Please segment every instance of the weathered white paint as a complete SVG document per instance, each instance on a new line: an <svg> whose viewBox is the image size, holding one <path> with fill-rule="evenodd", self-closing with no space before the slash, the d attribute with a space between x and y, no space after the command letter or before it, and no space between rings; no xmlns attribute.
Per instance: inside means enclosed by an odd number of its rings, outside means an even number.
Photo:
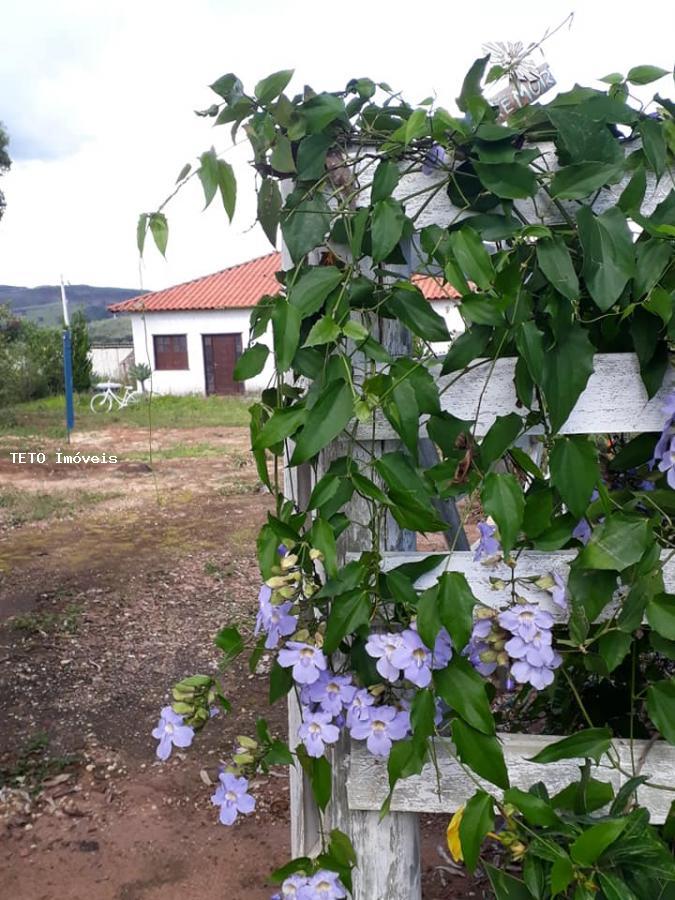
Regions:
<svg viewBox="0 0 675 900"><path fill-rule="evenodd" d="M447 171L439 170L426 175L419 171L404 173L409 164L403 163L401 167L404 172L392 196L404 203L407 215L415 218L416 229L433 224L443 227L455 224L476 214L453 205L446 191ZM529 224L564 224L567 216L573 220L579 207L579 201L562 200L556 205L542 189L533 198L514 201L514 206L521 218ZM658 182L653 172L648 172L646 192L641 208L642 216L648 216L669 193L672 185L672 177L667 173ZM377 160L367 156L372 153L373 147L364 146L354 150L354 156L362 156L356 167L359 185L363 188L358 202L365 205L368 201ZM599 214L614 205L629 181L632 173L628 172L615 184L604 188L593 195L592 209ZM552 173L559 169L554 142L542 142L537 145L540 155L533 164ZM627 156L641 148L640 140L634 140L623 145L624 152Z"/></svg>
<svg viewBox="0 0 675 900"><path fill-rule="evenodd" d="M668 368L662 387L650 401L640 377L638 358L630 353L612 354L597 354L594 358L594 371L570 415L559 431L564 434L599 433L633 433L645 431L660 431L664 424L663 404L666 397L675 387L675 370ZM476 436L483 436L497 417L514 411L522 415L526 412L518 406L514 383L515 358L504 358L493 361L481 361L464 374L456 373L438 378L442 409L464 420L473 421L477 416ZM395 432L383 416L377 416L375 424L375 437L382 439L394 436ZM359 427L358 436L365 438L373 435L372 424L366 423Z"/></svg>
<svg viewBox="0 0 675 900"><path fill-rule="evenodd" d="M122 381L126 378L129 366L133 363L134 359L133 345L106 346L92 346L89 353L92 364L92 371L95 376L102 376L115 381Z"/></svg>
<svg viewBox="0 0 675 900"><path fill-rule="evenodd" d="M452 813L476 792L476 785L452 755L454 748L449 739L437 738L434 742L438 770L429 762L420 774L398 781L392 796L391 809L422 813ZM560 736L522 734L499 734L512 787L526 789L538 781L544 781L552 795L579 779L579 767L584 761L571 759L545 765L528 761L548 745L558 740ZM359 810L379 810L389 791L386 761L374 758L362 743L352 743L347 792L350 807ZM618 739L613 741L614 757L625 771L632 772L634 758L637 771L650 777L654 784L668 785L675 790L675 748L663 741L650 742L641 740L634 741L632 754L629 740ZM663 790L643 785L638 790L638 801L648 808L653 822L663 823L675 794L672 790ZM599 766L592 765L591 774L596 779L611 783L616 791L627 778L603 755ZM482 779L477 780L488 790L501 796L501 791Z"/></svg>
<svg viewBox="0 0 675 900"><path fill-rule="evenodd" d="M518 553L513 570L499 558L489 562L475 561L473 551L456 551L440 554L442 558L436 567L419 578L416 583L417 590L422 591L434 585L444 572L458 572L464 574L475 596L481 603L494 609L504 608L511 602L511 575L515 578L517 595L538 605L552 614L557 622L566 622L568 618L567 612L553 602L549 591L538 587L527 580L557 573L566 584L570 564L577 554L576 550L566 550L554 552L524 550ZM415 552L389 552L382 555L382 570L386 572L405 563L417 563L434 554ZM667 592L675 592L675 562L670 551L663 551L662 556L664 563L664 584ZM350 554L348 558L355 558L356 554Z"/></svg>
<svg viewBox="0 0 675 900"><path fill-rule="evenodd" d="M202 336L210 334L241 334L242 349L246 349L249 339L249 327L250 309L150 312L143 314L131 314L135 362L148 364L152 371L152 391L158 394L176 394L205 393L205 377ZM188 370L155 370L153 335L187 334ZM273 363L270 356L262 373L244 384L247 391L259 391L267 386L273 374ZM266 335L259 339L271 346L271 336Z"/></svg>

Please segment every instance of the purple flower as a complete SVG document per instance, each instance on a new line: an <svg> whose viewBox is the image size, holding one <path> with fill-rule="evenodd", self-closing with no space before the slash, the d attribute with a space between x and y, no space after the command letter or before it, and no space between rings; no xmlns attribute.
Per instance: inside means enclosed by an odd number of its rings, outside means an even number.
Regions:
<svg viewBox="0 0 675 900"><path fill-rule="evenodd" d="M553 683L554 677L552 668L547 666L533 666L525 660L519 660L511 666L511 674L516 681L522 684L528 683L537 690L541 690ZM555 654L557 660L559 665L560 658Z"/></svg>
<svg viewBox="0 0 675 900"><path fill-rule="evenodd" d="M562 577L557 572L553 572L552 576L555 583L551 590L551 594L553 602L562 609L567 609L567 594L566 583Z"/></svg>
<svg viewBox="0 0 675 900"><path fill-rule="evenodd" d="M528 604L521 604L499 614L498 621L501 627L520 637L524 641L532 641L540 631L547 631L552 628L554 621L550 613Z"/></svg>
<svg viewBox="0 0 675 900"><path fill-rule="evenodd" d="M417 632L411 629L405 629L401 635L401 642L398 648L391 653L390 663L398 669L403 671L406 678L418 687L423 688L427 687L431 681L431 653L423 643Z"/></svg>
<svg viewBox="0 0 675 900"><path fill-rule="evenodd" d="M327 712L319 711L313 713L305 708L303 712L303 721L298 730L298 735L303 742L308 754L313 757L320 757L324 755L325 745L335 743L339 738L339 729L331 723L332 715Z"/></svg>
<svg viewBox="0 0 675 900"><path fill-rule="evenodd" d="M375 633L370 635L365 647L367 653L372 657L377 659L376 669L381 676L391 682L397 681L400 675L400 670L392 661L392 654L401 647L403 640L401 633Z"/></svg>
<svg viewBox="0 0 675 900"><path fill-rule="evenodd" d="M675 436L669 436L665 446L657 453L656 449L654 458L655 462L659 458L658 466L658 470L667 474L667 483L670 488L675 489ZM660 439L657 449L661 443Z"/></svg>
<svg viewBox="0 0 675 900"><path fill-rule="evenodd" d="M307 885L298 896L298 900L340 900L347 897L345 889L339 880L338 874L328 870L320 870L313 876L309 880Z"/></svg>
<svg viewBox="0 0 675 900"><path fill-rule="evenodd" d="M654 468L658 462L658 467L661 472L668 472L667 480L670 487L675 487L675 475L672 475L674 462L673 453L673 426L675 422L675 391L665 399L663 410L667 418L663 430L655 447L654 454L650 463L650 468Z"/></svg>
<svg viewBox="0 0 675 900"><path fill-rule="evenodd" d="M266 585L262 585L259 594L259 610L257 616L255 630L256 635L262 630L267 633L265 644L266 649L275 649L278 645L280 638L293 634L297 626L297 617L290 614L293 605L290 600L277 605L271 603L272 590Z"/></svg>
<svg viewBox="0 0 675 900"><path fill-rule="evenodd" d="M236 776L228 772L221 772L219 776L220 783L211 798L213 805L220 806L219 818L221 823L228 826L233 824L239 813L246 814L252 813L255 808L255 800L248 792L248 782L246 778Z"/></svg>
<svg viewBox="0 0 675 900"><path fill-rule="evenodd" d="M302 893L303 889L307 888L310 880L305 876L294 874L285 879L281 887L281 893L273 896L272 900L298 900L307 895Z"/></svg>
<svg viewBox="0 0 675 900"><path fill-rule="evenodd" d="M556 660L556 655L552 648L552 635L550 631L542 631L537 633L532 641L526 641L516 635L505 643L505 650L513 660L525 659L532 666L552 666Z"/></svg>
<svg viewBox="0 0 675 900"><path fill-rule="evenodd" d="M347 711L346 721L347 727L351 729L353 722L368 718L368 708L374 705L375 699L371 693L367 689L363 689L357 690Z"/></svg>
<svg viewBox="0 0 675 900"><path fill-rule="evenodd" d="M587 544L591 536L592 530L586 518L583 518L579 520L572 533L572 537L578 540L583 544Z"/></svg>
<svg viewBox="0 0 675 900"><path fill-rule="evenodd" d="M444 669L450 661L453 653L452 648L452 642L450 636L445 628L441 628L437 636L433 650L431 667L433 670Z"/></svg>
<svg viewBox="0 0 675 900"><path fill-rule="evenodd" d="M344 707L349 707L353 700L357 689L352 683L351 675L336 675L325 670L320 675L319 679L305 689L311 702L319 704L322 710L334 717L339 716Z"/></svg>
<svg viewBox="0 0 675 900"><path fill-rule="evenodd" d="M496 531L496 527L486 522L479 522L477 527L480 533L480 538L479 543L474 553L474 562L483 558L492 556L500 552L500 546L499 542L494 536Z"/></svg>
<svg viewBox="0 0 675 900"><path fill-rule="evenodd" d="M408 732L410 723L409 714L405 711L399 711L395 707L383 705L367 709L368 717L353 722L350 732L353 738L361 740L366 739L368 749L373 755L387 758L390 752L393 740L402 740Z"/></svg>
<svg viewBox="0 0 675 900"><path fill-rule="evenodd" d="M439 145L434 143L427 153L422 168L422 173L427 176L432 175L434 171L442 167L447 162L447 154L444 148Z"/></svg>
<svg viewBox="0 0 675 900"><path fill-rule="evenodd" d="M286 668L291 667L294 680L300 684L312 684L318 680L321 672L327 669L327 662L322 650L302 642L289 641L284 648L279 651L278 662L280 666Z"/></svg>
<svg viewBox="0 0 675 900"><path fill-rule="evenodd" d="M480 618L474 621L470 638L463 652L477 671L486 678L492 675L497 668L497 655L486 639L493 633L494 616Z"/></svg>
<svg viewBox="0 0 675 900"><path fill-rule="evenodd" d="M194 737L194 731L192 727L185 725L183 716L176 713L171 706L166 706L161 710L158 725L152 730L152 736L160 741L155 754L160 760L165 761L171 755L172 745L182 749L190 746Z"/></svg>

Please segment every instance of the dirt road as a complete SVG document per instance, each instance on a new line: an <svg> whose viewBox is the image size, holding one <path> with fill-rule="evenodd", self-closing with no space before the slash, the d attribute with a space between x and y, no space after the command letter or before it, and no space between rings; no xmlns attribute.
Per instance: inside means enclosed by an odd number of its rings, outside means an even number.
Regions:
<svg viewBox="0 0 675 900"><path fill-rule="evenodd" d="M7 457L13 441L3 438L0 454L0 785L0 895L19 900L257 900L271 896L267 873L288 858L288 783L284 769L256 783L257 812L230 829L219 826L210 799L220 760L231 754L237 734L252 732L256 716L267 709L266 679L237 664L226 675L225 692L234 702L233 714L211 721L189 750L160 765L150 733L172 683L191 673L215 671L220 654L211 641L220 628L237 621L250 631L259 583L254 540L270 501L259 489L245 430L204 428L156 433L152 469L148 462L148 439L145 431L117 428L79 436L73 451L118 453L117 465L12 465ZM437 855L445 822L431 819L425 824L425 898L480 896ZM265 712L271 727L283 736L286 712L281 703Z"/></svg>

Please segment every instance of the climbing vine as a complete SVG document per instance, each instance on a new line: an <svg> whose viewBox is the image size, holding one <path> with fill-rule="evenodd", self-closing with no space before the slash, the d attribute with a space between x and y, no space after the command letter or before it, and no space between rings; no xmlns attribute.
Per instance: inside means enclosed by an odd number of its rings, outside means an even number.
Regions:
<svg viewBox="0 0 675 900"><path fill-rule="evenodd" d="M637 739L675 743L675 598L666 590L675 541L675 400L666 398L662 433L576 435L564 427L593 371L597 354L635 353L647 398L654 398L669 377L669 345L675 335L675 197L671 167L675 146L675 104L659 94L645 107L630 92L669 73L651 65L601 78L602 89L577 86L546 104L533 103L502 121L484 93L505 74L485 57L474 62L461 87L456 117L429 99L414 107L388 85L359 77L339 91L286 94L293 71L273 73L248 93L236 75L226 74L211 85L218 100L201 114L249 141L257 174L258 220L273 245L281 231L287 262L276 294L262 298L252 315L251 344L236 363L241 381L262 373L272 353L275 375L251 411L251 440L257 471L275 501L256 543L262 578L251 670L271 652L270 703L295 693L303 722L288 746L259 719L256 736L242 739L213 797L225 825L255 808L247 783L253 773L281 763L302 766L321 811L330 803L331 749L347 734L387 763L390 787L447 751L477 783L476 793L449 823L448 846L473 871L481 861L497 898L656 898L675 882L675 869L666 845L675 831L674 817L657 829L636 797L642 784L673 792L632 749ZM336 830L325 836L319 858L295 860L275 874L283 897L346 897L356 859L347 836ZM525 790L512 786L497 729L565 734L534 757L541 764L585 758L578 779L552 797L542 782ZM156 731L161 759L192 740L217 705L230 709L215 677L194 675L177 685ZM208 204L219 194L230 220L236 205L236 181L228 161L212 148L179 174L178 188L197 176ZM479 603L469 579L451 565L472 510L482 511L474 554L505 603ZM390 568L382 552L408 533L447 534L448 552ZM453 290L466 329L454 340L410 273L429 275ZM514 410L481 425L486 386L506 370L514 385ZM524 550L571 551L568 570L521 574L518 562ZM486 378L472 418L456 414L462 379L479 374ZM163 208L140 216L139 250L148 230L165 253L169 229ZM245 640L231 623L216 638L226 666L245 651ZM310 496L302 500L292 471L308 464L316 472ZM590 763L603 760L618 771L620 788L594 779ZM421 465L421 440L431 440L437 461ZM395 432L400 449L382 451L380 438ZM355 532L368 549L345 555ZM458 508L461 524L448 527L448 504ZM617 737L630 743L630 765L617 749Z"/></svg>

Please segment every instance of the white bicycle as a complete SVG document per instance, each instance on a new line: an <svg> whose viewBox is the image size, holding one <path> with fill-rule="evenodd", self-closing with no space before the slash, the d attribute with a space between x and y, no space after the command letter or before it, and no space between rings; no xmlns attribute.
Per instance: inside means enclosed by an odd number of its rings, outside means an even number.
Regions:
<svg viewBox="0 0 675 900"><path fill-rule="evenodd" d="M123 394L121 391L123 385L112 382L103 383L97 384L95 388L97 392L92 398L90 402L90 407L93 412L110 412L116 404L118 409L122 409L131 404L137 403L140 398L140 392L129 386L124 386Z"/></svg>

